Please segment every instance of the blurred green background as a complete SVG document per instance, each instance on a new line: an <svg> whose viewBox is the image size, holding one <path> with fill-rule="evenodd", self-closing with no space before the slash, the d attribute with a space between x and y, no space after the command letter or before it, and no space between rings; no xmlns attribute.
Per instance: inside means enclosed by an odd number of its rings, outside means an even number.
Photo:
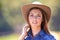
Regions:
<svg viewBox="0 0 60 40"><path fill-rule="evenodd" d="M19 37L21 33L23 25L25 22L21 12L21 8L23 5L31 3L35 1L38 1L50 7L52 11L51 18L49 24L49 28L52 35L54 35L57 40L60 40L59 36L60 34L60 7L59 3L60 5L60 0L0 0L0 40L18 40Z"/></svg>

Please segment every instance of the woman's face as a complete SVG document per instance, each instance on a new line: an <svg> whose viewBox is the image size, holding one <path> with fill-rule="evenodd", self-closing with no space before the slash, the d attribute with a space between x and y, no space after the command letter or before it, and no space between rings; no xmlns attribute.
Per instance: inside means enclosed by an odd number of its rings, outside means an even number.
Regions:
<svg viewBox="0 0 60 40"><path fill-rule="evenodd" d="M32 27L36 27L41 26L42 20L42 14L40 10L38 9L32 9L30 12L28 19L29 19L29 22Z"/></svg>

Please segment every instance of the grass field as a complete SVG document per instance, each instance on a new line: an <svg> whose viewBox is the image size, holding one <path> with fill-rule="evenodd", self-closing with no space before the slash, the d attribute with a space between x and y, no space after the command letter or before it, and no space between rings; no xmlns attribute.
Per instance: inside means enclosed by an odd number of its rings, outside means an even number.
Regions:
<svg viewBox="0 0 60 40"><path fill-rule="evenodd" d="M0 35L0 40L18 40L18 35L16 34L9 34L11 35L1 36Z"/></svg>

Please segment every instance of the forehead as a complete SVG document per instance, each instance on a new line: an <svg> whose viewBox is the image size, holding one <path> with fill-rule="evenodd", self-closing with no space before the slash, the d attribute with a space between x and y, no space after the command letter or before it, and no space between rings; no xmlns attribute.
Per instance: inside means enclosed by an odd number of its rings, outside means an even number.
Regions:
<svg viewBox="0 0 60 40"><path fill-rule="evenodd" d="M42 11L38 9L32 9L30 12L30 14L42 14Z"/></svg>

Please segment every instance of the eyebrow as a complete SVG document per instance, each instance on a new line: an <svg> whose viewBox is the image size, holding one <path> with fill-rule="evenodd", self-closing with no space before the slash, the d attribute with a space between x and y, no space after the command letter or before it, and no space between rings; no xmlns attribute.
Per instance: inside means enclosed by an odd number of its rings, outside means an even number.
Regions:
<svg viewBox="0 0 60 40"><path fill-rule="evenodd" d="M41 14L37 14L35 15L41 16ZM33 15L33 13L29 14L32 15Z"/></svg>

